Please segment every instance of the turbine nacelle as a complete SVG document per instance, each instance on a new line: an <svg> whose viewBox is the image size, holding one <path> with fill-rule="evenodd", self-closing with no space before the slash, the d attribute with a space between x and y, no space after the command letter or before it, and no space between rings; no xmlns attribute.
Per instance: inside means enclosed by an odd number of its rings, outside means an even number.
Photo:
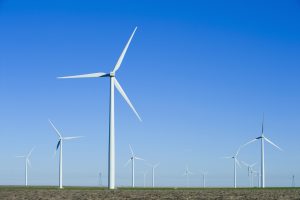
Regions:
<svg viewBox="0 0 300 200"><path fill-rule="evenodd" d="M111 77L115 77L115 72L110 72L108 75Z"/></svg>

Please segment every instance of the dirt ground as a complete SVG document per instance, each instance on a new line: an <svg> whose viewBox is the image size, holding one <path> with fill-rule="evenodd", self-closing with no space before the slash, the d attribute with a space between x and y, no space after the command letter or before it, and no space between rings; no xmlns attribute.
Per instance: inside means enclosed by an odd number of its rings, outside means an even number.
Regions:
<svg viewBox="0 0 300 200"><path fill-rule="evenodd" d="M214 199L223 200L234 200L238 199L243 200L266 199L291 200L289 199L300 200L300 188L273 189L167 189L147 190L139 189L135 190L123 189L119 189L112 191L101 189L103 190L91 189L66 189L60 190L53 188L28 188L7 187L3 188L0 188L0 199L7 200L66 200L70 199L75 200L86 200L109 199L171 199L169 200L178 199L191 199L210 200Z"/></svg>

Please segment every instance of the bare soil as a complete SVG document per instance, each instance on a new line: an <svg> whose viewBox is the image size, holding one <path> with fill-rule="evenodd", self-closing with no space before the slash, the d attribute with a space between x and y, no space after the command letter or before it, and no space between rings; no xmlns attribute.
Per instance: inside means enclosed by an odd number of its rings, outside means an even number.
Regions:
<svg viewBox="0 0 300 200"><path fill-rule="evenodd" d="M61 190L54 188L33 188L4 187L0 189L0 199L11 200L70 200L68 199L77 200L83 200L112 199L168 199L172 200L181 199L185 200L189 199L210 200L214 199L221 200L252 200L256 199L277 200L300 200L300 188L256 189L219 189L215 188L209 189L153 189L138 189L134 190L130 189L119 189L112 191L104 189L82 189L78 188Z"/></svg>

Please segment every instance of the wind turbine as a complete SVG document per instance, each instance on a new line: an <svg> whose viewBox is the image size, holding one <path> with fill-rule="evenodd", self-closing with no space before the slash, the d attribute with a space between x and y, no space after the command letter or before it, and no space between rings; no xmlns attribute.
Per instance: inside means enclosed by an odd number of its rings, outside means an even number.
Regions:
<svg viewBox="0 0 300 200"><path fill-rule="evenodd" d="M102 173L100 171L98 175L99 183L100 188L102 185Z"/></svg>
<svg viewBox="0 0 300 200"><path fill-rule="evenodd" d="M249 144L258 140L261 140L261 187L264 188L265 186L265 164L264 166L265 161L264 156L265 158L264 149L264 142L266 141L278 149L282 151L282 149L278 146L272 142L272 141L265 137L264 132L264 114L263 116L262 127L261 136L258 137L248 142L243 146L245 146Z"/></svg>
<svg viewBox="0 0 300 200"><path fill-rule="evenodd" d="M146 177L148 173L148 171L144 171L143 174L143 186L146 187Z"/></svg>
<svg viewBox="0 0 300 200"><path fill-rule="evenodd" d="M126 162L125 166L127 166L130 161L132 162L132 187L135 187L135 160L141 160L146 161L142 158L140 158L135 155L130 144L129 143L130 152L131 150L131 155L130 159Z"/></svg>
<svg viewBox="0 0 300 200"><path fill-rule="evenodd" d="M57 134L58 136L58 142L56 146L56 152L60 146L60 150L59 167L59 188L62 189L63 187L63 156L63 141L66 140L70 140L80 138L83 136L64 137L62 135L54 125L50 119L49 122Z"/></svg>
<svg viewBox="0 0 300 200"><path fill-rule="evenodd" d="M295 175L292 175L292 187L295 187Z"/></svg>
<svg viewBox="0 0 300 200"><path fill-rule="evenodd" d="M258 177L258 186L259 188L261 184L260 183L260 179L261 181L260 177L261 179L260 175L260 172L256 171L253 171L254 175Z"/></svg>
<svg viewBox="0 0 300 200"><path fill-rule="evenodd" d="M248 175L249 179L250 187L253 187L253 171L254 173L253 168L256 164L257 163L250 164L252 165L245 163L247 162L242 161L242 162L248 169Z"/></svg>
<svg viewBox="0 0 300 200"><path fill-rule="evenodd" d="M228 156L223 158L229 159L233 159L234 161L234 188L238 187L237 186L236 181L237 174L236 173L236 165L237 163L239 167L240 165L240 164L237 158L238 155L241 148L241 146L233 156Z"/></svg>
<svg viewBox="0 0 300 200"><path fill-rule="evenodd" d="M34 149L34 146L27 155L21 156L17 156L15 157L21 158L25 158L25 186L28 186L28 165L31 166L31 164L30 159L29 159Z"/></svg>
<svg viewBox="0 0 300 200"><path fill-rule="evenodd" d="M206 178L207 172L201 172L203 180L203 188L207 187L206 186Z"/></svg>
<svg viewBox="0 0 300 200"><path fill-rule="evenodd" d="M159 163L152 165L153 164L148 164L152 169L152 186L154 189L155 185L155 168L157 168L158 167L160 163Z"/></svg>
<svg viewBox="0 0 300 200"><path fill-rule="evenodd" d="M184 173L184 176L186 176L187 181L186 179L187 183L186 182L187 186L188 188L189 186L189 175L192 175L193 174L189 169L187 165Z"/></svg>
<svg viewBox="0 0 300 200"><path fill-rule="evenodd" d="M109 189L115 189L115 125L114 120L115 122L114 111L114 88L115 86L138 118L141 122L141 119L139 115L136 111L126 94L119 83L115 77L115 75L117 71L120 67L131 41L137 29L137 27L136 27L130 37L117 62L113 70L109 73L105 73L101 72L89 74L77 75L73 76L59 77L60 78L98 78L109 77L110 79L110 99L109 120L109 150L108 177L108 181Z"/></svg>

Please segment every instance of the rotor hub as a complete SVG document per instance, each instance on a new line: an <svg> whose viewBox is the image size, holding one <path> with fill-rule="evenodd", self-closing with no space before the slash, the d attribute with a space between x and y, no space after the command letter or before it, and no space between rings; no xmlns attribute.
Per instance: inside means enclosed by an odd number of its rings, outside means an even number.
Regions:
<svg viewBox="0 0 300 200"><path fill-rule="evenodd" d="M115 77L115 72L110 72L109 75L111 77Z"/></svg>

